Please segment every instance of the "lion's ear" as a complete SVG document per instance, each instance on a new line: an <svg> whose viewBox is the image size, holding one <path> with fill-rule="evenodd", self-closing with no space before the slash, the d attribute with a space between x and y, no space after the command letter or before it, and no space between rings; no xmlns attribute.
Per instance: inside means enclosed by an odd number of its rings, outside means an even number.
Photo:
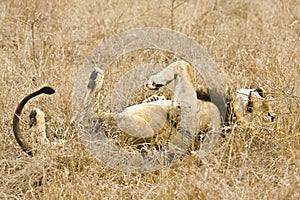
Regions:
<svg viewBox="0 0 300 200"><path fill-rule="evenodd" d="M265 94L263 89L259 87L253 91L257 92L263 99L265 96Z"/></svg>

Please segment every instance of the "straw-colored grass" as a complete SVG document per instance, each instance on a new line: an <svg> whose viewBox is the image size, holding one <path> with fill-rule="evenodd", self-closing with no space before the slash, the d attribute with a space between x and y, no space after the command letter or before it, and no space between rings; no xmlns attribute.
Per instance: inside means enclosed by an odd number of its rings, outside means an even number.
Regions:
<svg viewBox="0 0 300 200"><path fill-rule="evenodd" d="M123 1L119 0L103 1L90 0L78 1L2 0L0 4L0 77L0 109L2 113L0 120L0 199L300 199L300 60L300 3L296 0L283 1L271 0L229 0L207 1L203 0L175 1ZM172 28L193 38L203 46L224 75L224 84L230 93L241 87L262 87L268 92L270 103L277 115L276 123L266 124L256 120L242 126L234 127L226 137L221 139L209 156L202 160L192 155L184 156L169 167L145 174L130 174L114 170L93 158L77 137L77 132L70 124L72 116L72 100L71 95L76 75L89 53L96 48L101 40L130 29L144 27L155 27ZM28 130L27 122L30 108L37 107L43 110L47 117L47 131L51 136L64 137L69 141L63 149L57 149L30 157L24 154L16 142L12 132L12 119L15 108L23 97L44 85L49 85L57 89L53 96L41 96L29 102L22 117L24 133ZM150 60L169 58L168 53L161 52L154 55L148 53L138 54ZM128 56L127 64L136 59Z"/></svg>

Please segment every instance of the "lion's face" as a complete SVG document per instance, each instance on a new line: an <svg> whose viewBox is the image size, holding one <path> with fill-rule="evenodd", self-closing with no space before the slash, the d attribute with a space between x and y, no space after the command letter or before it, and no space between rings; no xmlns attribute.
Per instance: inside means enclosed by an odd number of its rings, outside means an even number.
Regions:
<svg viewBox="0 0 300 200"><path fill-rule="evenodd" d="M264 90L262 88L250 89L246 89L242 88L244 89L239 89L236 93L236 97L232 100L230 102L227 106L227 114L228 112L227 120L232 122L233 121L238 121L243 120L241 119L245 117L247 118L251 118L258 117L268 122L274 122L275 118L275 114L272 111L268 100Z"/></svg>
<svg viewBox="0 0 300 200"><path fill-rule="evenodd" d="M246 106L246 112L251 113L253 113L269 120L272 122L275 120L275 114L271 111L268 99L267 98L265 92L262 88L258 88L251 91L249 93L248 98L248 102Z"/></svg>

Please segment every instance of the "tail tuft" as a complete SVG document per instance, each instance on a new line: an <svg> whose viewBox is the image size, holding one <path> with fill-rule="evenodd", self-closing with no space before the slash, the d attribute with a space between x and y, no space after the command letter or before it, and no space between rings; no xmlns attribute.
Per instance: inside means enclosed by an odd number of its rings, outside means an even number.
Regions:
<svg viewBox="0 0 300 200"><path fill-rule="evenodd" d="M40 93L44 93L50 95L50 94L54 94L55 92L55 90L53 88L46 86L40 89Z"/></svg>

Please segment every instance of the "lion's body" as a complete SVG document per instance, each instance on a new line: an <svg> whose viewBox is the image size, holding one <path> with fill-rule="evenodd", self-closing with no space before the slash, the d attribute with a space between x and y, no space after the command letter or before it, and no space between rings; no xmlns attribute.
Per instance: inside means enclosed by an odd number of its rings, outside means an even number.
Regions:
<svg viewBox="0 0 300 200"><path fill-rule="evenodd" d="M146 99L144 103L138 104L125 108L122 112L118 113L104 112L99 105L99 101L97 100L98 94L95 101L94 111L96 115L100 122L103 121L113 124L117 124L118 128L121 130L121 134L127 136L125 137L131 138L132 144L147 143L153 143L154 140L158 141L158 138L163 138L165 139L169 136L165 136L171 134L173 125L172 126L169 117L169 112L172 108L177 106L173 101L169 100L165 100L165 98L161 97L157 99L157 97L151 97ZM104 72L97 71L97 80L93 80L93 82L101 83L96 85L97 89L95 90L100 91L103 83L104 76L105 76Z"/></svg>
<svg viewBox="0 0 300 200"><path fill-rule="evenodd" d="M173 105L171 100L165 100L163 101L157 101L146 103L139 104L128 107L122 112L115 115L120 129L128 134L142 138L149 138L154 136L160 133L168 119L168 114Z"/></svg>

